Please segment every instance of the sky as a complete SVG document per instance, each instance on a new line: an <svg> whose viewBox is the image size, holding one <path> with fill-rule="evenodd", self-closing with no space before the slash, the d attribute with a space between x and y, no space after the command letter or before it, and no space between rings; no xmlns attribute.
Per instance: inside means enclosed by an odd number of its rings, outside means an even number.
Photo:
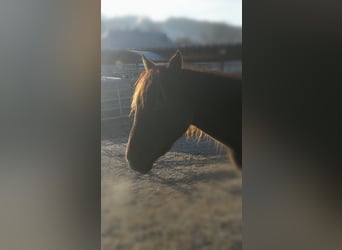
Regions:
<svg viewBox="0 0 342 250"><path fill-rule="evenodd" d="M167 1L157 0L101 0L101 15L105 17L113 17L131 15L146 16L155 21L162 21L170 17L185 17L200 20L219 22L224 22L231 25L240 26L242 25L242 0L171 0Z"/></svg>

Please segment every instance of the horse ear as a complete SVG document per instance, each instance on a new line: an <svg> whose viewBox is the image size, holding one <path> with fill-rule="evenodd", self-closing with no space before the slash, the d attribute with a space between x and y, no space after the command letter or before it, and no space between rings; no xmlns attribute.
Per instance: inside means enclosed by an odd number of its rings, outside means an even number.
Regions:
<svg viewBox="0 0 342 250"><path fill-rule="evenodd" d="M177 52L173 55L169 61L169 66L168 64L169 69L175 70L178 71L182 68L183 60L181 53L178 49Z"/></svg>
<svg viewBox="0 0 342 250"><path fill-rule="evenodd" d="M144 55L142 55L142 59L145 70L148 70L156 66L155 65L152 61L151 61L147 59Z"/></svg>

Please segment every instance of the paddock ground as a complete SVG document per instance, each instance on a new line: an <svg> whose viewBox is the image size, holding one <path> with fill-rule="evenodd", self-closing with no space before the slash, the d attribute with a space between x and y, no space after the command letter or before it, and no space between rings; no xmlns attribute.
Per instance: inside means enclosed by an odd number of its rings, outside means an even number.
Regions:
<svg viewBox="0 0 342 250"><path fill-rule="evenodd" d="M125 149L128 137L108 137L101 140L102 172L102 209L102 250L152 250L156 249L175 250L199 249L228 250L242 249L242 199L241 176L229 163L225 155L211 142L200 142L198 146L194 141L188 141L183 138L176 143L172 150L158 160L150 174L144 175L139 175L129 169L125 160Z"/></svg>

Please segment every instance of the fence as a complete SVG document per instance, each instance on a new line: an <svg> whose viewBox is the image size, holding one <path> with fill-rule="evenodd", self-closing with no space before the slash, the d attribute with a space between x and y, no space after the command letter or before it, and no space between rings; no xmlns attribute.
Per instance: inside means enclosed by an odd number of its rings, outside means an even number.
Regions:
<svg viewBox="0 0 342 250"><path fill-rule="evenodd" d="M127 118L130 111L130 107L131 99L133 91L133 87L129 79L123 79L115 77L102 77L101 82L101 121L115 120Z"/></svg>

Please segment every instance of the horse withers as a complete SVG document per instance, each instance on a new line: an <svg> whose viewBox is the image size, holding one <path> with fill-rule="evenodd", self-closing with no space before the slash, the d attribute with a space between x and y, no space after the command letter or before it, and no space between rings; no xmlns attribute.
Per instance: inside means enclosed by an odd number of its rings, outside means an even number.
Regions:
<svg viewBox="0 0 342 250"><path fill-rule="evenodd" d="M227 73L195 69L184 67L181 53L177 51L165 65L157 65L143 56L145 71L141 73L136 83L131 106L131 112L134 116L132 127L129 136L126 152L126 157L131 168L141 173L146 173L150 170L157 159L169 151L175 141L185 134L192 135L196 134L209 136L227 147L231 159L238 167L242 169L242 147L241 143L242 131L241 78Z"/></svg>

